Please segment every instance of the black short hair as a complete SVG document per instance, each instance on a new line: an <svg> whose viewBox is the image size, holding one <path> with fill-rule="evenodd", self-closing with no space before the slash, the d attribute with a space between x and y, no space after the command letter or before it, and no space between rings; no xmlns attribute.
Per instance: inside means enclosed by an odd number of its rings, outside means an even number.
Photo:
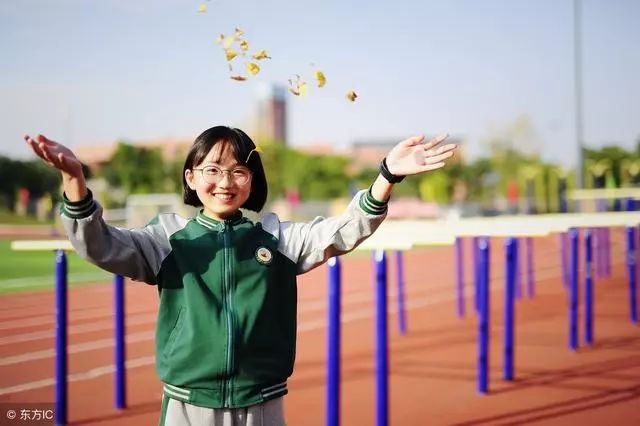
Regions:
<svg viewBox="0 0 640 426"><path fill-rule="evenodd" d="M202 204L196 192L189 187L186 181L185 172L200 164L217 143L223 143L222 153L227 147L231 149L237 162L246 167L252 172L250 195L241 208L258 212L263 208L267 200L268 190L266 177L260 156L256 150L256 145L248 135L240 129L223 126L215 126L204 131L196 138L187 155L182 172L183 190L183 199L185 204L200 208Z"/></svg>

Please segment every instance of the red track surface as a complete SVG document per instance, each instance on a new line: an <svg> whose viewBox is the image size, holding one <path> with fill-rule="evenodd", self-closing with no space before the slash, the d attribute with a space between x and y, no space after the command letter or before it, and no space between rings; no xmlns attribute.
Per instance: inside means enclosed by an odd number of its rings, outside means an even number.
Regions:
<svg viewBox="0 0 640 426"><path fill-rule="evenodd" d="M398 337L396 316L390 312L390 419L392 425L499 425L526 424L640 425L640 328L628 320L628 290L621 230L612 237L613 277L596 280L595 345L573 353L567 349L567 312L556 241L552 238L535 240L536 296L530 300L525 297L516 306L516 380L510 383L502 382L503 245L499 238L492 241L490 394L482 397L476 393L476 318L473 314L469 243L466 250L467 316L463 320L455 318L453 252L451 248L415 250L405 256L405 271L409 333ZM69 375L69 421L76 425L146 425L157 424L162 390L152 363L155 316L158 302L156 288L128 281L127 286L127 360L134 365L127 372L128 410L119 412L113 408L113 375L107 371L112 362L112 293L109 285L75 288L69 292ZM0 297L0 403L8 403L53 402L54 386L43 381L54 377L53 293L34 293ZM371 258L353 255L343 259L342 425L371 425L375 423L374 307ZM321 425L325 424L326 316L326 269L322 267L300 278L298 352L296 367L285 402L289 425ZM389 256L389 308L395 311L394 258ZM17 390L14 386L30 384L30 390Z"/></svg>

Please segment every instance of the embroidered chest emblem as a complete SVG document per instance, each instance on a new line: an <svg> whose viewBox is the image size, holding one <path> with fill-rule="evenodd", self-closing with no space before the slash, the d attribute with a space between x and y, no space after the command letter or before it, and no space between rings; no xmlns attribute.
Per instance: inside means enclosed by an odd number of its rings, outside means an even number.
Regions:
<svg viewBox="0 0 640 426"><path fill-rule="evenodd" d="M258 247L255 253L256 260L260 263L264 265L268 265L272 262L273 258L273 254L268 248L264 247Z"/></svg>

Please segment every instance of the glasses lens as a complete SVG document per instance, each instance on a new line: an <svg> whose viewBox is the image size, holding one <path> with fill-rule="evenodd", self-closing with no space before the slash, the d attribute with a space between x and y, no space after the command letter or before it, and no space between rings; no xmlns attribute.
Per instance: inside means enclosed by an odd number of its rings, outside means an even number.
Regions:
<svg viewBox="0 0 640 426"><path fill-rule="evenodd" d="M202 169L203 178L209 183L217 183L221 178L222 174L222 170L216 167L212 166L209 166Z"/></svg>
<svg viewBox="0 0 640 426"><path fill-rule="evenodd" d="M250 174L249 170L243 169L234 169L232 173L233 179L238 185L242 185L246 184L249 178Z"/></svg>
<svg viewBox="0 0 640 426"><path fill-rule="evenodd" d="M249 170L242 168L238 168L231 171L221 169L217 167L213 166L209 166L202 169L203 178L206 182L215 184L221 181L225 172L229 175L230 180L239 185L243 185L247 183L250 178L251 173Z"/></svg>

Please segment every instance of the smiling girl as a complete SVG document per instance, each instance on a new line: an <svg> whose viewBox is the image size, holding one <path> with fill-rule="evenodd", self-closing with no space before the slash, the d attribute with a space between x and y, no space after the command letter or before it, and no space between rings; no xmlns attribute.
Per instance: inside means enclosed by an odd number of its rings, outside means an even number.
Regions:
<svg viewBox="0 0 640 426"><path fill-rule="evenodd" d="M159 425L285 425L282 396L287 394L287 380L293 372L296 344L297 276L323 264L331 257L348 253L373 233L385 218L393 186L405 176L440 169L457 146L450 144L437 147L447 135L425 142L422 136L409 138L397 144L380 163L380 174L369 189L358 192L342 215L326 218L318 217L307 223L285 222L270 212L254 223L243 216L241 209L261 211L267 199L267 183L260 156L253 141L240 129L218 126L204 131L193 143L182 170L184 203L202 208L194 218L184 218L174 214L160 214L144 228L128 230L107 225L102 218L103 209L86 186L80 163L71 150L40 135L36 139L24 136L32 150L47 163L61 171L64 189L62 219L67 235L78 254L107 271L157 286L160 296L156 335L156 368L164 392Z"/></svg>

